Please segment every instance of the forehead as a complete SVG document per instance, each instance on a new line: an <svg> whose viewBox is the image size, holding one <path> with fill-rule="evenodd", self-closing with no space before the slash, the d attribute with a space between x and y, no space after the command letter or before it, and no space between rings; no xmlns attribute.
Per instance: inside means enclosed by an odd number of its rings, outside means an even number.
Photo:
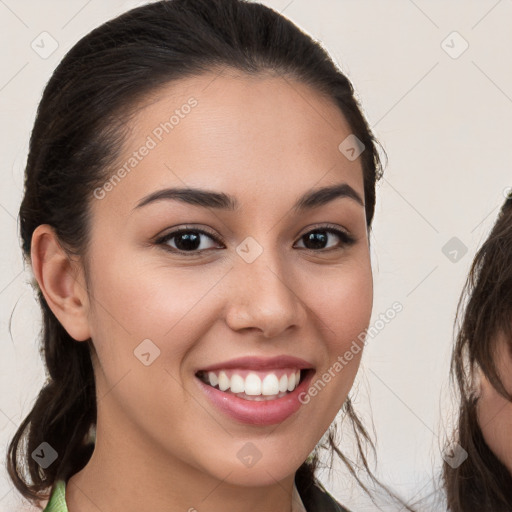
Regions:
<svg viewBox="0 0 512 512"><path fill-rule="evenodd" d="M132 208L141 197L159 188L170 186L197 186L220 189L238 196L241 189L251 197L256 194L276 197L288 193L295 197L309 188L344 181L362 193L363 182L360 159L351 161L341 153L339 146L351 133L350 127L337 105L314 89L289 77L267 74L249 75L226 70L178 80L159 88L141 102L129 122L129 135L126 139L120 156L110 170L111 176L124 167L123 177L109 191L108 198L111 203L118 201L117 209Z"/></svg>

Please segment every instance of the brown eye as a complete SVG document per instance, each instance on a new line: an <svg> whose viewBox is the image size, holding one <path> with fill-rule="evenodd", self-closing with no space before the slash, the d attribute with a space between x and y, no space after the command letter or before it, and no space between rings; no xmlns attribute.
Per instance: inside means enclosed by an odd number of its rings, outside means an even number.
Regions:
<svg viewBox="0 0 512 512"><path fill-rule="evenodd" d="M196 229L179 229L163 236L155 242L159 245L163 245L168 250L172 252L185 253L199 253L208 249L207 244L203 239L209 239L219 243L215 237L205 231ZM170 246L168 242L174 239L175 246Z"/></svg>
<svg viewBox="0 0 512 512"><path fill-rule="evenodd" d="M163 246L165 250L180 255L191 254L200 254L212 248L208 246L208 239L222 246L216 248L224 248L216 236L202 229L190 228L185 227L171 232L161 237L155 241L156 244ZM303 235L299 240L304 240L304 249L319 252L340 249L353 244L357 241L345 231L329 226L323 227L321 226ZM331 238L338 238L338 243L333 246L326 246Z"/></svg>
<svg viewBox="0 0 512 512"><path fill-rule="evenodd" d="M300 238L305 241L306 249L316 251L328 250L342 248L347 245L351 245L355 243L355 239L347 233L338 229L330 227L321 227L307 233ZM337 246L325 247L325 245L329 240L329 235L335 235L340 241Z"/></svg>

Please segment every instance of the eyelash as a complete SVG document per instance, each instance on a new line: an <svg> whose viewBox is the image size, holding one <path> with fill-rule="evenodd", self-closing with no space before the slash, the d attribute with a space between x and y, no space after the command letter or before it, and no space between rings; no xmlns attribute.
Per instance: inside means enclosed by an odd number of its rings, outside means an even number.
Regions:
<svg viewBox="0 0 512 512"><path fill-rule="evenodd" d="M206 230L190 227L184 227L171 232L155 240L155 244L163 247L163 249L175 254L182 255L187 255L200 254L211 249L184 251L169 246L166 242L181 234L194 232L205 235L209 237L217 243L222 245L222 242L214 235ZM331 225L324 225L315 228L303 234L299 239L300 240L308 234L318 232L325 232L336 235L340 238L341 242L339 247L323 249L313 249L303 248L304 250L312 252L324 252L343 249L344 247L353 245L356 241L354 237L343 231Z"/></svg>

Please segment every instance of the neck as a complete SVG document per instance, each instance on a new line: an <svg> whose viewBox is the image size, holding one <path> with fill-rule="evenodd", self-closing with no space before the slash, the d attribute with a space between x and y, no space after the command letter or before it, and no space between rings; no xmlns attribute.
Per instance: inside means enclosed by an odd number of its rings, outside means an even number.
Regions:
<svg viewBox="0 0 512 512"><path fill-rule="evenodd" d="M270 472L267 485L237 485L233 471L226 471L222 479L201 470L199 466L193 466L149 443L139 441L143 436L137 435L128 428L123 429L123 434L109 437L102 430L98 422L95 447L92 457L84 468L69 479L66 489L66 500L69 512L95 512L111 510L122 510L126 512L137 512L144 509L159 512L181 511L194 512L205 510L212 512L224 512L228 510L259 512L275 512L292 511L292 497L294 481L294 473L281 481L272 480Z"/></svg>

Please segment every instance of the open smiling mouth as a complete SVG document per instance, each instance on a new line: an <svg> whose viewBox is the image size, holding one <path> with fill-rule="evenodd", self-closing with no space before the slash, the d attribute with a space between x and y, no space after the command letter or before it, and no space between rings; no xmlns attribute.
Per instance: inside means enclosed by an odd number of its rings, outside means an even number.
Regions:
<svg viewBox="0 0 512 512"><path fill-rule="evenodd" d="M286 396L293 392L305 379L309 375L315 372L313 369L282 368L263 371L250 370L246 369L230 369L215 371L205 371L201 370L196 373L196 377L206 384L229 395L233 395L239 398L250 401L272 401Z"/></svg>

